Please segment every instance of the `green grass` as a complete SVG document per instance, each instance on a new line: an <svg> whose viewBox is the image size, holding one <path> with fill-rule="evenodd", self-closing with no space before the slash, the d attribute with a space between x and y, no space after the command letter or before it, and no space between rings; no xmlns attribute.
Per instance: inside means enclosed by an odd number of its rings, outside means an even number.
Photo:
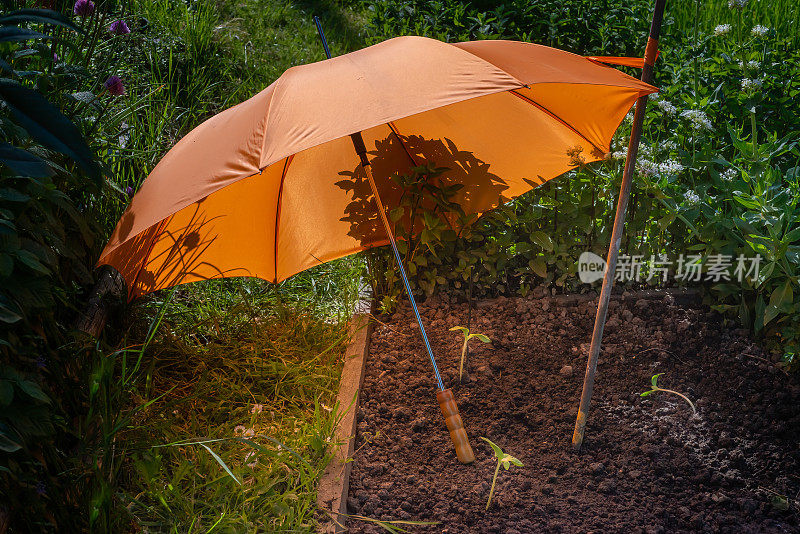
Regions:
<svg viewBox="0 0 800 534"><path fill-rule="evenodd" d="M130 423L117 437L127 450L119 474L119 496L137 525L161 532L190 532L311 531L315 522L317 480L337 445L333 440L336 418L345 408L334 405L344 348L348 340L347 317L359 289L352 281L361 279L361 262L346 260L319 268L277 286L256 280L231 280L181 286L173 292L163 292L135 307L128 338L146 339L146 327L161 310L163 317L147 350L138 379L128 390ZM329 280L326 286L316 285L319 279Z"/></svg>
<svg viewBox="0 0 800 534"><path fill-rule="evenodd" d="M741 16L742 23L749 27L760 24L775 30L780 37L794 37L794 42L798 44L800 17L800 3L795 0L748 0L745 6L740 10L728 7L728 0L705 0L701 2L694 0L675 0L666 4L666 11L668 15L674 18L676 27L689 35L693 34L696 22L700 32L711 33L718 24L736 24Z"/></svg>

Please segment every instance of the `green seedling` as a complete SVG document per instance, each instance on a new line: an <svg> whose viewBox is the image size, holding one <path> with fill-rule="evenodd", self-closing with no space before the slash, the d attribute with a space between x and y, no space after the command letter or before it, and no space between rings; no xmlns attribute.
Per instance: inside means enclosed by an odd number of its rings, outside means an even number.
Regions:
<svg viewBox="0 0 800 534"><path fill-rule="evenodd" d="M483 334L475 333L471 333L468 328L460 326L455 326L449 329L451 331L461 331L464 337L461 354L461 358L459 372L459 383L463 383L466 356L469 340L475 338L485 343L489 343L490 341L489 337Z"/></svg>
<svg viewBox="0 0 800 534"><path fill-rule="evenodd" d="M486 507L486 510L488 510L494 494L497 479L501 465L507 471L509 470L512 464L521 467L523 466L522 462L518 459L510 455L503 452L500 447L485 437L481 437L481 439L487 442L493 449L497 463L493 478L489 496Z"/></svg>
<svg viewBox="0 0 800 534"><path fill-rule="evenodd" d="M655 375L651 379L651 390L646 391L640 394L641 397L645 397L657 392L665 392L674 394L684 399L689 405L692 409L694 414L698 414L695 406L690 399L683 394L673 390L658 387L657 382L659 377L665 373L660 373Z"/></svg>

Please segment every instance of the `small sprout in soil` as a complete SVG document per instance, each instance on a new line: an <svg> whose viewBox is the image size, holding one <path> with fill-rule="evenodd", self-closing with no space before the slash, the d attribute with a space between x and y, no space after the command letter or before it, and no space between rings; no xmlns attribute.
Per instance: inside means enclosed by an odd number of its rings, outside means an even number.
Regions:
<svg viewBox="0 0 800 534"><path fill-rule="evenodd" d="M464 339L462 347L459 374L459 383L463 383L464 379L464 375L465 361L469 340L475 338L485 343L489 343L490 339L486 335L477 333L471 333L468 328L461 326L455 326L449 329L451 331L461 331L463 335Z"/></svg>
<svg viewBox="0 0 800 534"><path fill-rule="evenodd" d="M684 399L689 405L692 409L694 414L696 415L697 411L695 406L689 398L682 394L676 391L668 389L661 388L657 386L657 381L660 376L665 373L660 373L655 375L651 379L651 390L646 391L640 394L641 397L645 397L657 392L665 392L674 394Z"/></svg>
<svg viewBox="0 0 800 534"><path fill-rule="evenodd" d="M508 471L512 464L521 467L523 466L522 462L518 459L510 455L503 452L500 447L485 437L481 437L481 439L487 442L493 449L497 463L492 482L489 496L486 507L486 510L488 510L492 500L496 485L496 482L499 472L501 464L505 470Z"/></svg>

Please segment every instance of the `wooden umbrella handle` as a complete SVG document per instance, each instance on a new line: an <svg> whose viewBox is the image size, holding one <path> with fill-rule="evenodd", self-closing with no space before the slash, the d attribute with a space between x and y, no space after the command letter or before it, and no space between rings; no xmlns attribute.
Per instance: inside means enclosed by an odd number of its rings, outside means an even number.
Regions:
<svg viewBox="0 0 800 534"><path fill-rule="evenodd" d="M445 419L446 425L450 432L451 440L455 448L458 459L462 464L468 464L474 461L475 457L472 449L455 401L453 393L450 389L437 391L437 399Z"/></svg>

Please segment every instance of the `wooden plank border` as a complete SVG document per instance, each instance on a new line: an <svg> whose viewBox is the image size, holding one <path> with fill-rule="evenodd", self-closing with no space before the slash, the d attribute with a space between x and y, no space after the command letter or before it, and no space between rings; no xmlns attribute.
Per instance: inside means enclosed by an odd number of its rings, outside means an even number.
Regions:
<svg viewBox="0 0 800 534"><path fill-rule="evenodd" d="M343 513L347 513L346 506L349 487L349 478L352 464L350 460L353 454L357 423L357 415L359 395L363 382L365 366L373 323L370 319L369 306L364 310L363 302L350 321L350 342L347 347L337 400L340 412L344 412L336 429L336 440L341 444L320 479L317 496L317 504L320 511L320 520L317 532L327 534L345 532Z"/></svg>

